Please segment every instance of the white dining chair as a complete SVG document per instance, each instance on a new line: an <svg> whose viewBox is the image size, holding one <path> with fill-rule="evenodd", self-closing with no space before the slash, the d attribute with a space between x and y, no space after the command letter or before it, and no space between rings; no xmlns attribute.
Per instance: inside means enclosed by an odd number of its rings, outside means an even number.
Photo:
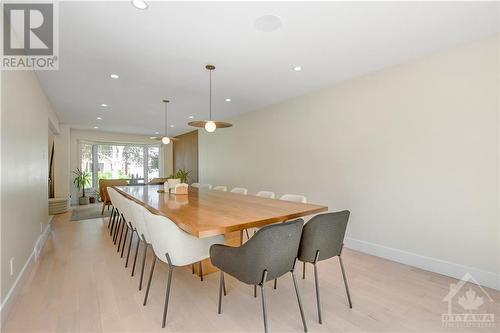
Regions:
<svg viewBox="0 0 500 333"><path fill-rule="evenodd" d="M201 189L204 188L211 190L212 189L212 185L210 184L199 184L198 187L199 188Z"/></svg>
<svg viewBox="0 0 500 333"><path fill-rule="evenodd" d="M119 204L119 200L116 196L120 195L116 190L110 187L109 189L108 187L108 193L110 201L111 201L112 209L109 221L108 222L108 227L110 230L110 236L114 237L115 226L118 224L119 220L119 210L118 208Z"/></svg>
<svg viewBox="0 0 500 333"><path fill-rule="evenodd" d="M218 191L226 192L227 191L227 187L225 186L217 186L213 187L213 190Z"/></svg>
<svg viewBox="0 0 500 333"><path fill-rule="evenodd" d="M136 228L136 231L138 235L138 240L135 251L133 266L131 276L134 276L138 252L140 243L142 242L144 248L141 267L141 273L139 283L139 290L142 290L142 285L145 267L147 252L149 245L151 245L150 235L145 222L144 217L148 210L141 205L134 202L132 204L132 210Z"/></svg>
<svg viewBox="0 0 500 333"><path fill-rule="evenodd" d="M306 197L302 195L290 194L285 194L279 198L281 200L293 202L302 203L307 203L307 199Z"/></svg>
<svg viewBox="0 0 500 333"><path fill-rule="evenodd" d="M123 258L124 252L129 231L131 235L131 239L133 238L135 227L132 214L131 205L132 201L124 196L120 194L121 208L124 221L120 235L120 238L118 248L119 253L121 247L121 252L120 257ZM130 252L131 241L129 244L129 249L127 257L125 264L125 267L128 267L128 259ZM122 240L122 235L124 232L123 243Z"/></svg>
<svg viewBox="0 0 500 333"><path fill-rule="evenodd" d="M187 233L180 229L176 224L166 217L153 214L148 211L144 213L145 223L150 235L153 249L155 255L153 260L144 300L144 305L146 304L149 291L156 262L156 258L168 264L169 268L167 287L163 316L162 327L165 327L173 271L174 267L190 265L208 258L210 246L214 244L224 244L224 236L220 235L203 238L198 238Z"/></svg>
<svg viewBox="0 0 500 333"><path fill-rule="evenodd" d="M111 234L113 243L116 244L116 240L117 230L119 229L122 222L121 211L121 201L119 200L121 195L115 190L110 188L108 192L112 201L113 207L115 208L114 213L115 214L112 221L110 233Z"/></svg>
<svg viewBox="0 0 500 333"><path fill-rule="evenodd" d="M247 195L248 191L246 188L237 187L233 188L230 192L240 194Z"/></svg>
<svg viewBox="0 0 500 333"><path fill-rule="evenodd" d="M193 182L190 186L198 188L200 184L196 182L194 184Z"/></svg>
<svg viewBox="0 0 500 333"><path fill-rule="evenodd" d="M260 191L255 195L258 197L266 198L270 199L274 199L275 197L275 193L271 191Z"/></svg>
<svg viewBox="0 0 500 333"><path fill-rule="evenodd" d="M130 230L130 237L128 245L127 256L125 263L125 268L127 268L130 255L130 251L134 238L134 234L137 235L137 247L141 239L141 235L138 231L137 224L137 220L135 217L133 207L134 209L134 205L138 205L135 202L116 192L116 196L115 200L118 200L124 217L124 223L127 228L125 231L125 235L122 246L121 257L123 257L123 253L127 239L127 235ZM135 266L135 259L134 261L134 265L131 276L134 276ZM139 290L141 289L139 286ZM137 258L137 252L136 255Z"/></svg>
<svg viewBox="0 0 500 333"><path fill-rule="evenodd" d="M260 191L255 195L258 197L266 198L270 199L274 199L275 197L275 193L270 191ZM247 239L250 239L249 232L248 234L248 229L245 229L245 233L247 237ZM254 235L258 229L259 228L254 228L253 231Z"/></svg>

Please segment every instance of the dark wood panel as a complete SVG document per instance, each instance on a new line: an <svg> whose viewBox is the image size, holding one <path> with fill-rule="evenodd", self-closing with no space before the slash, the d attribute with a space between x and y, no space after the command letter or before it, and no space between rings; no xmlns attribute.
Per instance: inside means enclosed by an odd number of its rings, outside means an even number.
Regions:
<svg viewBox="0 0 500 333"><path fill-rule="evenodd" d="M182 168L190 171L189 183L198 182L198 131L197 130L181 135L175 137L180 140L173 142L173 162L174 172Z"/></svg>
<svg viewBox="0 0 500 333"><path fill-rule="evenodd" d="M269 224L326 211L328 207L321 205L299 203L234 193L195 188L190 186L187 195L175 195L167 193L159 193L158 190L164 187L160 185L148 185L144 186L119 186L115 187L121 194L142 205L155 214L166 216L179 226L183 230L199 238L220 235L255 227L261 227Z"/></svg>

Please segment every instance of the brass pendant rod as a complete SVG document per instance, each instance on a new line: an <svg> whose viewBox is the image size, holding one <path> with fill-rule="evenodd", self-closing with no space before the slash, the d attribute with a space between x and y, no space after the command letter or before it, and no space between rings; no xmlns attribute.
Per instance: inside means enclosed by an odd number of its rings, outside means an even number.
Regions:
<svg viewBox="0 0 500 333"><path fill-rule="evenodd" d="M210 87L209 92L210 90L209 103L209 118L210 122L212 119L212 71L210 68L209 73L209 83Z"/></svg>
<svg viewBox="0 0 500 333"><path fill-rule="evenodd" d="M164 132L166 137L168 137L168 131L168 106L169 100L163 100L163 101L165 104L165 108L164 125Z"/></svg>

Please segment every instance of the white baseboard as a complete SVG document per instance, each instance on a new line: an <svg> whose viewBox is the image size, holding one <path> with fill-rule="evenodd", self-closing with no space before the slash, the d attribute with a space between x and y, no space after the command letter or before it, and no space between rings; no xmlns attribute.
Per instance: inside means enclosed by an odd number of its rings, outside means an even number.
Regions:
<svg viewBox="0 0 500 333"><path fill-rule="evenodd" d="M22 268L19 273L14 283L6 295L2 302L0 306L0 327L2 327L6 320L11 309L17 298L19 291L22 287L25 280L31 271L35 263L38 259L40 253L50 233L52 216L49 216L49 222L45 229L40 235L35 243L34 249Z"/></svg>
<svg viewBox="0 0 500 333"><path fill-rule="evenodd" d="M455 278L460 279L467 273L471 274L477 282L483 286L498 290L500 290L500 275L495 273L482 270L476 268L455 263L425 256L373 243L347 237L345 239L345 247L358 251L386 259L448 276Z"/></svg>

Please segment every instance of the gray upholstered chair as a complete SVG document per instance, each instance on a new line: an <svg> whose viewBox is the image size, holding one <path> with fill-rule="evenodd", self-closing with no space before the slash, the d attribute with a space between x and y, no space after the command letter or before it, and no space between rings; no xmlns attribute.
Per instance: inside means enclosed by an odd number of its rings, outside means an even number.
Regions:
<svg viewBox="0 0 500 333"><path fill-rule="evenodd" d="M268 329L264 288L266 281L272 280L290 272L292 276L300 312L305 333L307 331L307 327L303 311L299 292L294 272L295 264L300 241L303 223L303 219L298 219L289 222L271 225L261 229L248 241L240 247L231 247L217 244L210 247L210 256L212 264L221 270L220 277L218 313L221 314L222 292L224 288L224 271L244 283L254 285L254 295L256 298L256 286L260 285L263 311L264 326L266 333Z"/></svg>
<svg viewBox="0 0 500 333"><path fill-rule="evenodd" d="M317 262L337 256L339 260L348 300L350 309L352 305L351 299L341 255L345 233L350 213L347 209L343 211L321 214L315 216L304 226L299 250L298 259L304 262L304 268L306 262L314 264L314 269L318 316L320 325L322 323L319 286L318 275ZM303 276L305 278L305 269Z"/></svg>

